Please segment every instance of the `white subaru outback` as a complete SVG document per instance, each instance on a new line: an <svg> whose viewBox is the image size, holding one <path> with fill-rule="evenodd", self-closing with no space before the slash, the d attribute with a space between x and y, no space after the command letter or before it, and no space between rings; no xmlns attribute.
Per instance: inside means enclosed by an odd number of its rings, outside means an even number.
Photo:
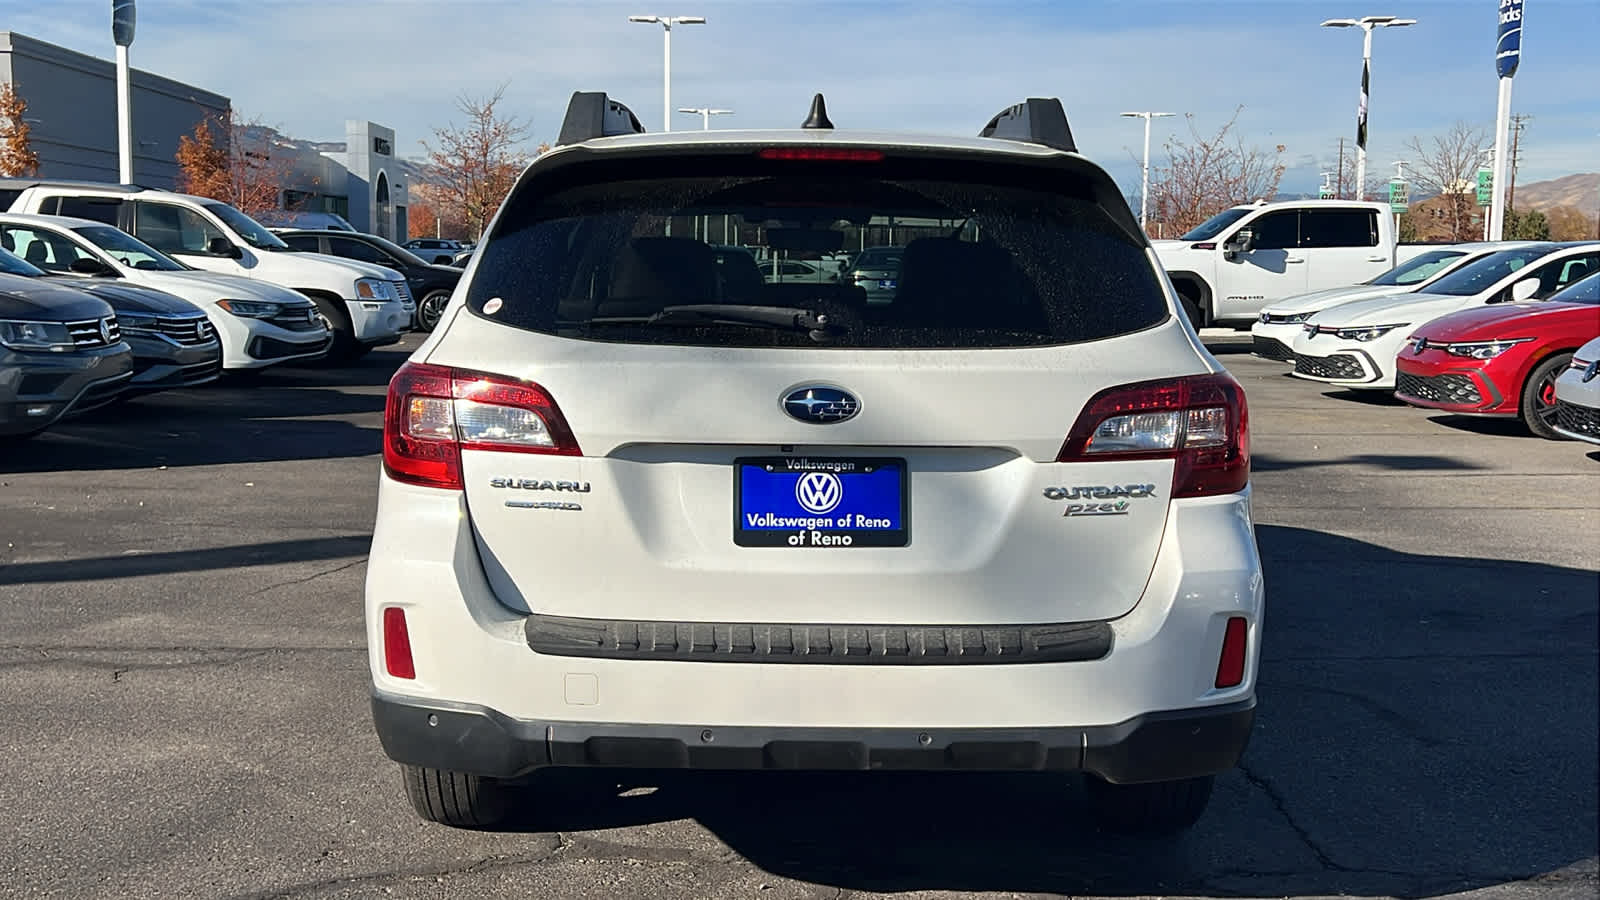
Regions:
<svg viewBox="0 0 1600 900"><path fill-rule="evenodd" d="M457 826L493 827L534 799L527 775L542 767L1055 771L1085 772L1090 807L1112 828L1156 832L1185 829L1203 813L1214 776L1236 765L1251 730L1264 589L1250 511L1247 415L1242 389L1202 347L1116 184L1076 150L1059 101L1033 99L1006 109L971 139L834 131L818 96L802 129L646 135L628 108L601 94L574 94L557 147L532 163L505 200L438 327L389 384L380 497L365 596L376 728L421 817ZM768 283L756 259L809 259L876 246L900 247L901 267L869 288L854 279Z"/></svg>

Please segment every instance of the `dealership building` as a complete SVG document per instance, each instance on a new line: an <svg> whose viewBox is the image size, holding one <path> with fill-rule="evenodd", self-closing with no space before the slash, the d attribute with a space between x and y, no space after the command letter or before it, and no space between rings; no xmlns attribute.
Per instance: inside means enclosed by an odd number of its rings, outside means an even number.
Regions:
<svg viewBox="0 0 1600 900"><path fill-rule="evenodd" d="M40 177L111 182L119 180L115 63L9 31L0 31L0 83L10 82L29 106L24 116L30 128L30 144L40 160ZM344 129L345 141L321 144L284 139L269 132L251 140L244 150L286 173L278 204L286 208L338 214L360 231L405 239L407 224L407 174L413 167L393 156L396 142L394 130L363 120L347 120ZM175 159L181 137L191 134L200 121L227 117L231 104L229 97L135 68L130 78L134 183L154 188L176 190L179 170Z"/></svg>

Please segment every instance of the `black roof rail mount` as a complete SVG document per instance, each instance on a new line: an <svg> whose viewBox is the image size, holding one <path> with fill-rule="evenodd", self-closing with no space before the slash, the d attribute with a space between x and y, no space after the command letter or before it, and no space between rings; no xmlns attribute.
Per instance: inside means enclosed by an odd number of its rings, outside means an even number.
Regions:
<svg viewBox="0 0 1600 900"><path fill-rule="evenodd" d="M1030 98L997 113L980 132L978 136L1038 144L1069 152L1078 152L1063 106L1058 98Z"/></svg>
<svg viewBox="0 0 1600 900"><path fill-rule="evenodd" d="M557 141L558 145L576 144L594 138L645 133L645 129L631 110L621 102L611 99L603 92L575 92L572 96Z"/></svg>

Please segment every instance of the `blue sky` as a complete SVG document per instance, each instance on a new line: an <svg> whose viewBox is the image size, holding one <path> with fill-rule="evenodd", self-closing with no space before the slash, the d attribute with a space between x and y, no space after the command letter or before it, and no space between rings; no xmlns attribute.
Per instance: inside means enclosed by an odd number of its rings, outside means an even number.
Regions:
<svg viewBox="0 0 1600 900"><path fill-rule="evenodd" d="M531 122L534 139L552 139L573 90L605 90L629 104L652 131L661 125L661 29L626 22L628 14L705 15L709 25L679 27L673 34L673 105L732 108L713 127L790 127L802 121L812 92L823 91L836 125L972 134L998 109L1027 96L1059 96L1065 104L1081 149L1110 168L1128 190L1137 190L1140 123L1116 114L1145 108L1193 114L1202 131L1217 127L1240 104L1239 130L1254 145L1286 144L1287 191L1313 191L1342 137L1353 140L1362 47L1358 30L1318 28L1324 18L1395 13L1420 23L1375 34L1368 168L1387 175L1409 136L1440 133L1457 120L1492 127L1497 97L1493 61L1497 0L1147 0L1024 2L713 0L319 0L264 0L140 0L134 65L229 95L240 113L306 139L341 140L346 118L364 118L395 128L401 155L420 154L419 140L456 116L451 99L463 92L482 96L507 81L505 108ZM1533 116L1523 136L1521 183L1600 168L1600 1L1527 0L1524 60L1515 82L1514 110ZM0 0L0 27L109 58L109 3L99 0ZM1163 129L1184 127L1182 118L1158 122L1153 154L1159 164ZM699 128L699 119L675 115L674 129Z"/></svg>

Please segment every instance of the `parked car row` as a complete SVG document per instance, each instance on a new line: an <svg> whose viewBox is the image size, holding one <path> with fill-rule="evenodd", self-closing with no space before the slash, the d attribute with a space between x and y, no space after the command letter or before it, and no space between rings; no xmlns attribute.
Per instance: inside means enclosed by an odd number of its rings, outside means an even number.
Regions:
<svg viewBox="0 0 1600 900"><path fill-rule="evenodd" d="M462 271L429 263L388 240L343 229L284 230L281 237L231 206L214 200L135 186L37 179L0 180L0 235L0 437L24 437L39 433L60 420L142 393L204 384L227 372L256 370L289 362L345 363L399 339L411 328L431 329L438 322Z"/></svg>
<svg viewBox="0 0 1600 900"><path fill-rule="evenodd" d="M1291 364L1295 377L1351 389L1388 391L1412 406L1464 414L1519 417L1534 434L1548 438L1575 437L1600 442L1600 412L1586 413L1600 405L1586 394L1581 374L1563 375L1570 370L1586 370L1600 353L1584 346L1600 337L1600 242L1523 242L1457 244L1421 253L1368 283L1289 298L1265 307L1252 329L1254 354ZM1563 381L1573 393L1564 413L1559 396Z"/></svg>

